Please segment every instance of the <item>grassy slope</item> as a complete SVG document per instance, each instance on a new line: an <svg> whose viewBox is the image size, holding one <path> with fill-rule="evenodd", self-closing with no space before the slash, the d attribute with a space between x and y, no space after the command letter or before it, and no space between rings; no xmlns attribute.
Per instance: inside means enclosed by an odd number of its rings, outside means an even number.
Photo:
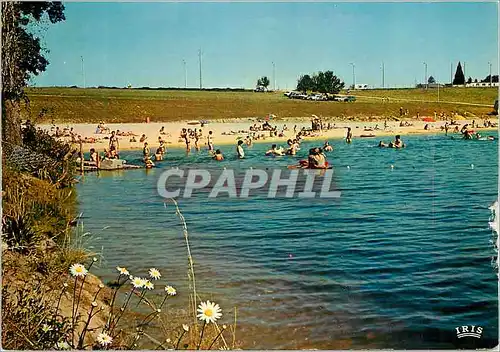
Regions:
<svg viewBox="0 0 500 352"><path fill-rule="evenodd" d="M307 117L313 114L328 117L386 117L399 115L399 106L409 109L411 117L418 111L421 115L433 115L433 111L450 113L456 111L462 114L469 113L479 116L489 113L493 108L484 105L492 105L499 91L494 88L448 88L440 90L441 103L437 103L437 89L377 90L357 91L352 93L359 99L354 103L303 101L286 99L281 92L271 93L198 91L165 91L114 89L41 88L32 88L27 91L31 101L31 118L35 119L43 109L47 111L42 118L38 118L36 122L68 122L95 123L101 120L108 122L143 122L147 116L153 121L172 121L198 119L209 119L259 117L272 113L280 117ZM389 102L383 102L381 97L390 97ZM399 101L394 99L407 99L412 101ZM463 103L474 104L480 105L464 105ZM449 101L458 103L443 103Z"/></svg>

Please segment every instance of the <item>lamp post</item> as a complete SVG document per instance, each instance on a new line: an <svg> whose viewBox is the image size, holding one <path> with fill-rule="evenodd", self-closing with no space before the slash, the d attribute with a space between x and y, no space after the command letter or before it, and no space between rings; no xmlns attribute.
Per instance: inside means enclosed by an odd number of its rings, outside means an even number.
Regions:
<svg viewBox="0 0 500 352"><path fill-rule="evenodd" d="M184 81L185 85L184 83L185 88L187 88L187 71L186 62L183 58L182 62L183 60L184 76Z"/></svg>
<svg viewBox="0 0 500 352"><path fill-rule="evenodd" d="M427 63L425 62L423 62L423 64L425 68L424 71L425 69L424 77L426 89L428 89L427 71Z"/></svg>
<svg viewBox="0 0 500 352"><path fill-rule="evenodd" d="M352 68L353 82L353 89L355 89L355 65L354 63L350 63L351 66L352 64Z"/></svg>
<svg viewBox="0 0 500 352"><path fill-rule="evenodd" d="M275 69L275 62L272 62L273 68L273 89L275 92L276 88L276 84Z"/></svg>
<svg viewBox="0 0 500 352"><path fill-rule="evenodd" d="M382 67L381 65L382 73L382 88L385 88L385 66L383 61L382 63Z"/></svg>
<svg viewBox="0 0 500 352"><path fill-rule="evenodd" d="M83 88L86 88L85 70L84 63L84 58L85 57L81 56L81 66L82 74L83 84Z"/></svg>
<svg viewBox="0 0 500 352"><path fill-rule="evenodd" d="M202 88L202 52L200 47L198 54L199 54L199 83L200 91Z"/></svg>
<svg viewBox="0 0 500 352"><path fill-rule="evenodd" d="M490 62L488 62L489 66L489 70L490 82L490 88L492 85L492 63Z"/></svg>

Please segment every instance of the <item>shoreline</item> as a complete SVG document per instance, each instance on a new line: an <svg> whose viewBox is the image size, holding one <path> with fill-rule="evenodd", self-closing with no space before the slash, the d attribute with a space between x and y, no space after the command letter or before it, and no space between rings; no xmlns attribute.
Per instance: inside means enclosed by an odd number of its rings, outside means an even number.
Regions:
<svg viewBox="0 0 500 352"><path fill-rule="evenodd" d="M231 122L210 122L201 127L201 125L189 125L187 121L163 123L154 122L150 123L126 123L105 125L112 131L131 132L135 134L135 142L130 142L131 136L118 136L119 142L118 150L141 150L145 144L139 141L142 135L147 136L146 140L153 153L159 145L158 136L164 140L167 148L182 148L186 145L179 137L182 128L194 128L202 130L202 137L199 142L200 149L207 148L206 137L209 131L213 131L213 137L215 149L219 146L225 146L236 145L238 139L244 139L249 133L249 125L262 125L253 118L245 121ZM387 122L387 129L383 129L385 122L377 121L373 122L357 121L346 122L346 120L325 122L335 126L331 129L327 129L304 138L305 141L319 141L345 139L347 127L352 127L353 139L364 138L377 139L391 137L397 135L405 136L414 135L427 135L445 133L440 129L447 121L428 122L412 119L414 120L404 120L412 125L399 127L400 121L393 121ZM96 124L84 124L61 124L51 125L43 124L36 126L54 134L54 127L65 128L72 128L76 136L80 135L83 140L85 137L99 139L94 142L86 142L82 144L84 154L93 148L102 153L109 145L109 134L96 134ZM259 131L255 133L265 136L260 139L253 139L253 143L279 143L286 144L286 140L295 136L294 126L297 126L297 132L304 127L311 128L311 121L276 121L270 120L271 126L278 126L278 132L282 131L284 124L288 128L281 137L277 136L270 137L269 131ZM498 131L497 127L477 127L473 129L482 132ZM468 120L459 120L459 128L465 124L473 122ZM160 135L159 131L163 126L167 134ZM423 127L428 123L431 128L426 131ZM70 137L60 137L61 140L70 141ZM454 125L448 132L453 133ZM194 150L194 140L190 145ZM374 135L371 137L362 137L362 136ZM79 143L72 144L78 147Z"/></svg>

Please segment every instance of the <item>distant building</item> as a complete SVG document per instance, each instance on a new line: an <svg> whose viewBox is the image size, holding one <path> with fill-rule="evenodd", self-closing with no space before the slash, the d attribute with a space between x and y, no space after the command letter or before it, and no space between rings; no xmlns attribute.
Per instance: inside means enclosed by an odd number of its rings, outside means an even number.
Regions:
<svg viewBox="0 0 500 352"><path fill-rule="evenodd" d="M466 87L490 87L490 82L474 82L470 83L466 83L465 86ZM499 87L499 83L497 82L493 82L492 84L491 82L491 87Z"/></svg>

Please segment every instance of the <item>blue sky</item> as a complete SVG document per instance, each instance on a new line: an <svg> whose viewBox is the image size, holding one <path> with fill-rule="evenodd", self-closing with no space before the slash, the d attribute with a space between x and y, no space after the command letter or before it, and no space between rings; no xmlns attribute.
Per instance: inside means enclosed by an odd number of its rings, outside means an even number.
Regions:
<svg viewBox="0 0 500 352"><path fill-rule="evenodd" d="M254 87L258 76L267 75L273 84L273 61L276 66L276 82L279 89L294 89L298 75L331 69L348 84L353 83L351 62L355 64L356 82L380 87L382 80L381 64L385 64L385 86L410 86L425 79L424 62L428 63L428 75L432 75L439 81L450 82L450 63L454 71L458 61L466 62L465 75L483 79L489 72L488 62L492 62L494 75L498 70L498 13L497 3L212 3L78 3L65 3L67 21L46 27L42 40L48 51L47 56L50 62L47 71L32 80L34 86L73 85L83 86L81 56L84 57L86 86L106 85L111 86L184 86L184 59L186 63L188 87L199 87L198 48L203 52L203 87Z"/></svg>

